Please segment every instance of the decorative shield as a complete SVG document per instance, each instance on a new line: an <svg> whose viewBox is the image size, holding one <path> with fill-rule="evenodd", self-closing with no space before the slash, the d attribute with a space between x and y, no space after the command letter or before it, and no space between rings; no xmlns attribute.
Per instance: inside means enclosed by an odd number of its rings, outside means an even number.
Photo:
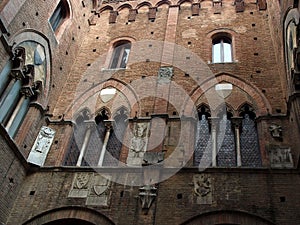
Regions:
<svg viewBox="0 0 300 225"><path fill-rule="evenodd" d="M89 174L77 174L76 183L75 183L77 188L79 189L83 189L88 184L89 180Z"/></svg>
<svg viewBox="0 0 300 225"><path fill-rule="evenodd" d="M102 89L100 92L100 96L101 100L105 103L109 102L115 95L116 93L116 89L114 88L104 88L106 89Z"/></svg>
<svg viewBox="0 0 300 225"><path fill-rule="evenodd" d="M93 186L93 189L96 195L100 196L101 195L106 191L108 187L106 186L100 185L97 185Z"/></svg>
<svg viewBox="0 0 300 225"><path fill-rule="evenodd" d="M215 87L215 89L219 96L223 98L227 98L231 93L233 88L232 84L226 83L220 83L222 84L217 84Z"/></svg>

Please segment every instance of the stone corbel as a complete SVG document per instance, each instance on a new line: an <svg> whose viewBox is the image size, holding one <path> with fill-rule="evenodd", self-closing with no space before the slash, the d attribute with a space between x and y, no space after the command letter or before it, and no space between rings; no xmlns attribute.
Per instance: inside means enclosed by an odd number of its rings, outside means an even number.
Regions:
<svg viewBox="0 0 300 225"><path fill-rule="evenodd" d="M193 3L191 8L192 12L192 16L198 16L199 14L200 8L200 6L201 8L200 3Z"/></svg>
<svg viewBox="0 0 300 225"><path fill-rule="evenodd" d="M109 24L115 23L117 19L118 13L118 11L113 11L113 9L110 13L109 20Z"/></svg>
<svg viewBox="0 0 300 225"><path fill-rule="evenodd" d="M236 11L237 12L244 12L245 8L245 4L244 0L235 0L234 5L235 3Z"/></svg>
<svg viewBox="0 0 300 225"><path fill-rule="evenodd" d="M155 186L151 185L146 185L140 188L139 189L140 192L139 195L142 205L142 209L149 209L150 207L157 195L157 188Z"/></svg>

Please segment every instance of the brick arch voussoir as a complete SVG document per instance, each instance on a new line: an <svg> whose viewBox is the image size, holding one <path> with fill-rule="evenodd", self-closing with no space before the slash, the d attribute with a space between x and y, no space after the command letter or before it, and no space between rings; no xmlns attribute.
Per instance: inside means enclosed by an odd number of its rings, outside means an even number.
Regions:
<svg viewBox="0 0 300 225"><path fill-rule="evenodd" d="M249 95L252 97L257 106L256 111L256 115L259 116L266 115L270 112L272 112L272 108L269 102L265 96L263 94L256 86L245 81L235 76L230 74L226 74L222 73L223 74L218 74L214 76L214 78L205 81L196 88L190 95L191 100L195 104L200 97L204 94L211 88L217 83L223 82L227 82L242 89L243 90ZM187 103L186 106L185 115L190 115L193 113L189 110L193 107L189 107Z"/></svg>
<svg viewBox="0 0 300 225"><path fill-rule="evenodd" d="M106 225L113 225L115 224L111 219L104 215L92 209L84 207L61 207L63 208L58 208L47 211L37 215L25 222L21 225L41 225L58 220L65 219L76 219L81 220L97 225L97 224Z"/></svg>
<svg viewBox="0 0 300 225"><path fill-rule="evenodd" d="M231 210L218 210L220 211L205 212L201 214L197 215L182 223L181 225L213 225L218 224L221 222L220 221L225 224L235 224L254 225L252 224L261 225L275 225L274 223L260 216L247 212L243 211Z"/></svg>
<svg viewBox="0 0 300 225"><path fill-rule="evenodd" d="M112 87L115 88L125 96L128 101L131 108L132 112L139 111L140 108L137 95L136 94L133 89L132 90L129 86L122 82L118 80L114 79L110 79L91 88L76 99L75 100L66 111L65 115L65 119L71 120L73 119L73 115L80 110L81 106L91 97L98 93L103 89L108 87ZM133 116L135 115L130 115Z"/></svg>

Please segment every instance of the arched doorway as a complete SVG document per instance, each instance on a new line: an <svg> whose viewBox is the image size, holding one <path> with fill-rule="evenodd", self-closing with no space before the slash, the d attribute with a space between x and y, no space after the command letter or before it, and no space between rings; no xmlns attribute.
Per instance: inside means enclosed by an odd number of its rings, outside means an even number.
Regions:
<svg viewBox="0 0 300 225"><path fill-rule="evenodd" d="M251 214L243 211L239 211L219 210L221 211L216 211L204 213L191 218L180 225L254 225L252 224L259 225L275 225L275 224L268 220L257 215Z"/></svg>
<svg viewBox="0 0 300 225"><path fill-rule="evenodd" d="M95 224L84 220L78 219L61 219L53 221L43 224L44 225L95 225Z"/></svg>

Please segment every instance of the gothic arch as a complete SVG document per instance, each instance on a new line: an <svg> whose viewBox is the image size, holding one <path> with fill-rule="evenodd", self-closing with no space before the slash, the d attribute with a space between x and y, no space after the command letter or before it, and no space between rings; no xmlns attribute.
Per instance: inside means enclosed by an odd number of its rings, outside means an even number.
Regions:
<svg viewBox="0 0 300 225"><path fill-rule="evenodd" d="M206 225L227 224L246 225L254 225L252 224L261 225L275 225L274 223L257 215L242 211L221 210L219 211L208 212L201 214L200 214L188 220L181 224L182 225Z"/></svg>
<svg viewBox="0 0 300 225"><path fill-rule="evenodd" d="M138 98L136 94L132 88L131 90L131 87L125 83L116 79L110 79L108 80L103 82L96 85L92 87L82 94L77 97L72 104L71 103L67 110L66 109L65 118L72 119L74 114L72 113L77 112L78 112L84 103L98 93L103 89L108 87L112 87L115 88L125 96L128 102L131 107L136 107L130 109L133 118L133 114L135 111L139 111L140 107L139 108Z"/></svg>
<svg viewBox="0 0 300 225"><path fill-rule="evenodd" d="M196 88L190 93L190 97L192 101L187 101L185 107L187 110L185 111L185 115L192 115L192 111L190 111L194 108L190 106L191 102L195 104L200 97L204 94L211 88L216 85L216 80L218 82L217 83L226 82L238 87L245 91L249 96L251 96L257 105L257 109L256 114L258 116L265 115L272 111L272 108L268 100L256 86L238 77L231 74L225 73L219 73L221 74L216 74L213 78L206 80Z"/></svg>
<svg viewBox="0 0 300 225"><path fill-rule="evenodd" d="M43 98L40 98L38 103L41 104L42 108L46 109L48 102L48 98L50 89L52 69L52 61L50 44L49 40L45 35L38 31L31 29L27 29L15 34L10 40L10 45L17 47L21 44L29 41L34 42L40 45L44 48L46 64L45 84L42 90L41 97Z"/></svg>
<svg viewBox="0 0 300 225"><path fill-rule="evenodd" d="M99 224L104 225L112 225L116 224L112 222L109 218L102 214L94 210L84 207L86 208L80 207L61 207L63 208L58 208L47 211L44 212L33 217L27 221L22 224L25 225L45 225L60 220L68 219L72 219L78 221L84 221L86 225L87 224L95 225Z"/></svg>

